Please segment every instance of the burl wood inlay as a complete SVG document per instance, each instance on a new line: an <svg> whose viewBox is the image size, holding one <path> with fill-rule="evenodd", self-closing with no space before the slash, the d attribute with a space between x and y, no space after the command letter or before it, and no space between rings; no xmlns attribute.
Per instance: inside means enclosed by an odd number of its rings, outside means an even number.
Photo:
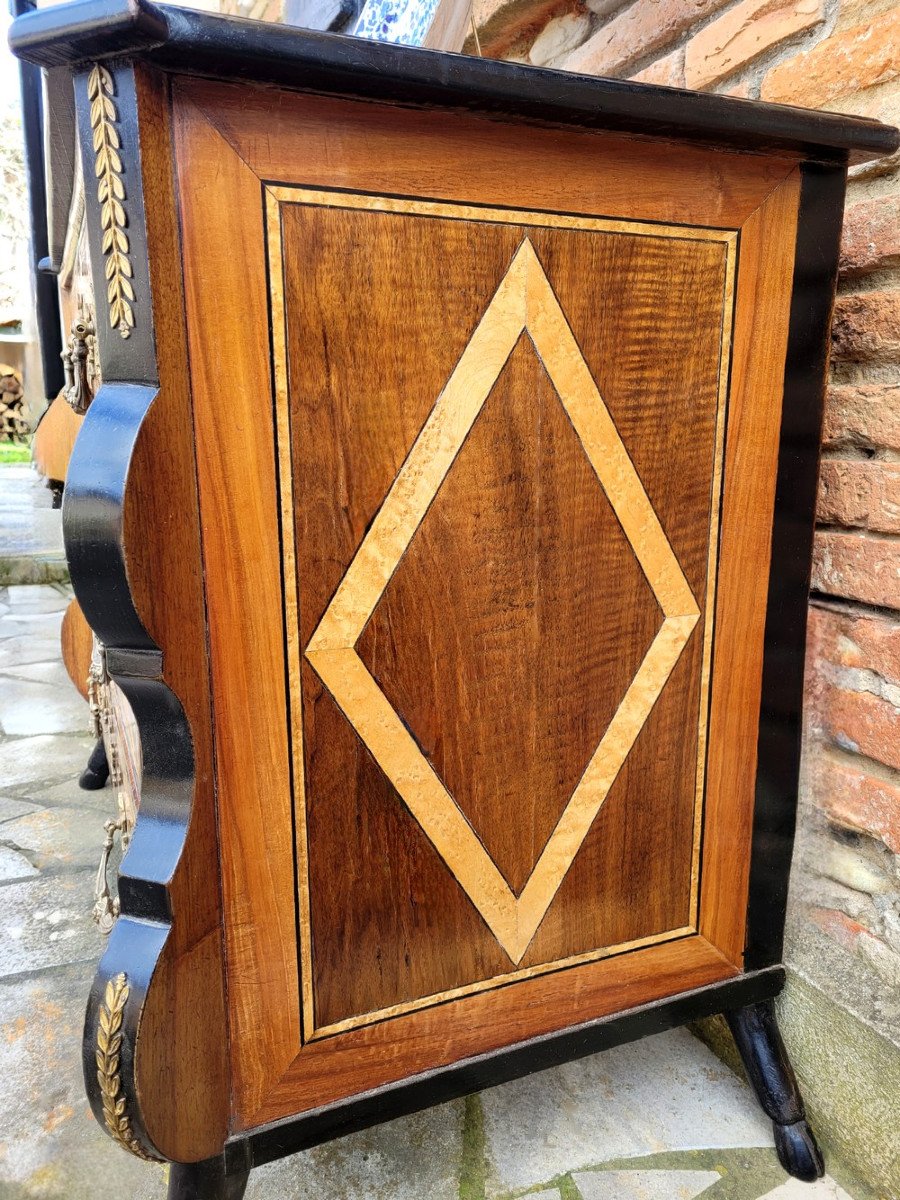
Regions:
<svg viewBox="0 0 900 1200"><path fill-rule="evenodd" d="M297 806L301 959L306 1037L321 1036L501 982L690 932L696 919L697 863L705 749L705 719L710 658L723 418L735 242L734 233L617 222L285 188L269 188L267 206L284 548L287 581L297 573L291 413L287 340L291 317L282 282L282 205L296 205L506 223L514 240L506 267L494 291L485 293L482 310L455 364L310 633L308 606L290 585L285 588ZM652 609L647 642L621 650L637 656L559 814L550 816L549 834L515 887L489 850L490 837L479 832L421 745L416 733L369 669L380 605L445 484L501 376L514 364L534 397L549 384L592 471L597 500L582 497L586 486L573 484L572 504L608 503L616 528L648 589L645 599L634 590L632 602ZM309 785L304 754L304 709L308 739L315 691L306 661L505 953L507 970L486 969L487 978L431 995L410 994L404 1002L338 1021L316 1021L315 922L309 882L310 831L304 796ZM720 243L721 260L719 354L712 367L713 422L703 554L693 556L707 568L692 587L584 356L527 228L531 225L601 234L629 233L647 238ZM699 682L694 825L687 850L690 924L669 924L650 935L547 962L522 961L699 622L702 643L693 676ZM605 587L640 589L624 559ZM521 356L535 354L541 375L529 378ZM549 789L540 802L549 810L554 802ZM468 619L448 611L446 621Z"/></svg>

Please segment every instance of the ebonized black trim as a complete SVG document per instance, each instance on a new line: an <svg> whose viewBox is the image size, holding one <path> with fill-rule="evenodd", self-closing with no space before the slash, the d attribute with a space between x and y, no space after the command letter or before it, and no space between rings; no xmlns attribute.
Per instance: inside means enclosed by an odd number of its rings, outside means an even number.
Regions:
<svg viewBox="0 0 900 1200"><path fill-rule="evenodd" d="M120 142L121 178L125 193L126 231L129 247L127 255L132 271L129 281L134 293L132 304L136 322L125 339L110 323L107 301L107 282L103 272L107 259L102 243L104 231L94 168L93 130L89 119L90 103L87 95L89 71L80 71L75 77L76 116L85 182L85 222L94 286L96 333L104 380L157 386L158 380L149 279L149 262L141 182L138 119L134 71L110 64L114 84L115 126Z"/></svg>
<svg viewBox="0 0 900 1200"><path fill-rule="evenodd" d="M759 151L779 150L831 161L862 161L895 151L900 143L898 131L876 121L613 79L598 78L486 59L413 48L167 7L164 12L145 0L78 0L74 3L26 14L13 24L9 42L16 55L41 65L80 64L100 57L133 56L170 70L409 105L463 108L507 118L692 140Z"/></svg>
<svg viewBox="0 0 900 1200"><path fill-rule="evenodd" d="M243 1200L250 1171L249 1162L232 1159L227 1165L223 1154L215 1158L192 1164L173 1164L170 1169L167 1200Z"/></svg>
<svg viewBox="0 0 900 1200"><path fill-rule="evenodd" d="M779 966L743 975L607 1017L544 1035L395 1083L307 1113L302 1116L257 1129L226 1144L226 1161L243 1159L249 1149L254 1167L311 1146L490 1087L720 1012L771 999L782 990L785 972Z"/></svg>
<svg viewBox="0 0 900 1200"><path fill-rule="evenodd" d="M66 555L73 587L90 626L106 646L159 652L134 608L128 583L123 544L124 493L131 458L145 414L157 394L157 387L104 382L88 409L68 465L63 504L63 532ZM100 299L98 321L104 317L105 284L101 267L100 278L93 281Z"/></svg>
<svg viewBox="0 0 900 1200"><path fill-rule="evenodd" d="M103 1003L107 984L121 973L126 975L129 993L123 1019L123 1035L119 1056L121 1087L120 1095L126 1099L127 1113L136 1141L148 1155L155 1157L156 1151L146 1131L139 1105L134 1102L136 1091L134 1080L134 1053L140 1017L151 980L169 932L168 924L134 919L124 914L115 922L95 976L88 1001L82 1043L82 1061L86 1094L95 1118L102 1129L108 1131L105 1121L102 1096L98 1084L97 1055L97 1036L100 1008Z"/></svg>
<svg viewBox="0 0 900 1200"><path fill-rule="evenodd" d="M725 1014L752 1088L763 1110L772 1122L777 1154L782 1165L789 1174L805 1182L812 1182L824 1175L824 1161L814 1136L807 1123L803 1102L794 1072L779 1030L772 1001L766 1000Z"/></svg>
<svg viewBox="0 0 900 1200"><path fill-rule="evenodd" d="M134 1079L134 1053L145 999L173 922L169 889L187 835L194 792L195 763L190 728L179 700L162 679L162 654L141 621L131 594L124 548L124 508L132 457L142 424L159 391L142 195L137 102L132 67L111 63L125 198L136 324L126 339L110 326L101 236L102 220L95 186L86 186L85 203L101 367L104 380L85 417L69 463L63 510L63 531L72 584L87 621L106 646L108 670L131 704L140 733L143 766L140 816L119 870L120 916L114 925L90 993L83 1040L83 1065L87 1095L102 1128L105 1124L97 1067L97 1023L107 983L124 973L129 991L122 1016L119 1095L124 1101L136 1144L148 1155L158 1155L145 1127ZM86 181L94 181L94 158L86 73L75 78L76 110Z"/></svg>
<svg viewBox="0 0 900 1200"><path fill-rule="evenodd" d="M800 767L805 646L821 433L833 301L837 276L846 172L814 164L803 164L802 175L771 547L771 561L764 645L763 672L745 962L748 971L780 962L795 825Z"/></svg>
<svg viewBox="0 0 900 1200"><path fill-rule="evenodd" d="M44 120L41 71L34 65L24 61L19 64L24 147L31 240L30 255L44 395L51 402L63 387L64 375L61 357L62 347L61 317L56 277L43 269L43 260L49 261L49 239L47 215L47 182L43 148ZM12 0L10 7L13 16L17 18L33 11L34 0Z"/></svg>

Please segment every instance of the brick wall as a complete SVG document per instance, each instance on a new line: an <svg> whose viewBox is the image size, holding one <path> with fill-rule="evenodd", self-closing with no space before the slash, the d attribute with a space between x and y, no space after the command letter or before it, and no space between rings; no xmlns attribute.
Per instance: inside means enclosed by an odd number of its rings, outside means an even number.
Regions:
<svg viewBox="0 0 900 1200"><path fill-rule="evenodd" d="M805 758L800 825L793 877L790 954L805 958L804 965L842 1003L852 992L872 1017L896 1038L900 969L900 465L900 157L851 171L826 413L808 654ZM475 0L483 54L579 71L868 115L900 124L900 4L892 0L529 0Z"/></svg>

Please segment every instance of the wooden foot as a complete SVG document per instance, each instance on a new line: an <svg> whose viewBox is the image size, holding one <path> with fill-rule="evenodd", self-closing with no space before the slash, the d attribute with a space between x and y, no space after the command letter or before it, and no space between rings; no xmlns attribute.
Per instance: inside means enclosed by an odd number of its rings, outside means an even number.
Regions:
<svg viewBox="0 0 900 1200"><path fill-rule="evenodd" d="M242 1200L249 1176L249 1165L226 1169L224 1156L193 1164L171 1164L167 1200Z"/></svg>
<svg viewBox="0 0 900 1200"><path fill-rule="evenodd" d="M79 779L79 786L84 790L98 790L104 787L109 777L110 772L103 739L99 738L96 743L91 753L87 764Z"/></svg>
<svg viewBox="0 0 900 1200"><path fill-rule="evenodd" d="M789 1174L803 1181L813 1182L824 1174L824 1159L806 1120L802 1098L778 1028L772 1002L766 1001L725 1014L752 1087L763 1110L773 1122L776 1150L781 1164Z"/></svg>

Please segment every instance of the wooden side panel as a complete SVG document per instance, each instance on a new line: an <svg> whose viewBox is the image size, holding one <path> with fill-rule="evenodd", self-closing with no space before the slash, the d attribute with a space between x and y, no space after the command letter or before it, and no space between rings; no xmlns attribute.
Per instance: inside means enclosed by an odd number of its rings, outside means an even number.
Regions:
<svg viewBox="0 0 900 1200"><path fill-rule="evenodd" d="M401 1021L389 1020L308 1044L282 1078L273 1081L260 1109L249 1120L240 1114L239 1123L252 1126L309 1109L441 1066L581 1022L585 1013L600 1017L737 975L738 971L700 937L688 937L675 942L637 949L617 957L528 980L498 992L487 992L410 1014Z"/></svg>
<svg viewBox="0 0 900 1200"><path fill-rule="evenodd" d="M305 715L297 820L308 825L308 866L299 876L313 941L304 1001L307 1038L437 995L683 929L693 921L691 883L698 742L684 715L699 712L707 568L718 515L710 482L717 458L720 364L732 323L728 287L730 241L673 235L525 225L511 212L445 209L443 216L330 206L325 196L280 188L286 313L286 377L290 453L282 453L282 484L295 506L301 651L292 705ZM443 475L428 451L420 454L428 507L367 618L355 649L372 679L435 774L433 798L419 808L416 796L392 784L388 742L365 737L366 699L354 710L344 700L345 663L323 661L326 621L362 578L365 530L393 529L385 498L400 468L413 478L413 444L452 373L468 404L489 351L472 358L476 335L487 340L496 302L525 250L543 290L602 394L587 398L588 411L609 411L617 439L592 466L571 385L553 355L559 331L542 332L540 304L497 353L500 366L470 430ZM589 763L611 724L625 721L635 680L669 612L652 565L662 553L684 585L687 642L666 665L660 700L635 715L635 744L588 810L589 837L564 843L566 826L593 786ZM448 859L434 838L439 811L453 821L457 806L475 833L459 822ZM660 539L643 547L634 530L645 521L630 506L643 502ZM642 501L604 470L617 451Z"/></svg>
<svg viewBox="0 0 900 1200"><path fill-rule="evenodd" d="M212 118L234 149L262 180L365 190L380 194L407 195L485 205L513 203L517 207L555 212L595 214L600 210L607 216L737 229L794 166L797 160L700 149L684 144L510 124L462 113L407 109L192 79L177 86Z"/></svg>
<svg viewBox="0 0 900 1200"><path fill-rule="evenodd" d="M756 579L764 601L780 389L796 199L786 160L655 147L646 143L275 93L175 81L177 152L215 716L235 1128L251 1127L517 1041L738 973L751 827L760 630ZM744 222L726 458L722 460L735 233ZM710 671L713 694L702 862L699 811ZM516 693L517 711L503 719L504 682ZM460 638L441 613L468 612ZM496 626L500 609L516 614L514 630ZM724 479L725 524L718 536L719 488ZM532 659L552 646L554 659L538 670ZM691 230L632 222L695 222Z"/></svg>
<svg viewBox="0 0 900 1200"><path fill-rule="evenodd" d="M214 709L217 714L216 764L229 979L231 1038L244 1052L233 1058L236 1093L252 1108L261 1101L261 1090L270 1073L283 1071L296 1053L300 1035L299 998L296 962L290 766L284 715L286 708L279 528L268 337L264 227L260 182L197 111L180 106L176 131L183 217L202 216L182 221L185 262L203 267L186 272L190 365L198 459L204 558L211 565L206 578Z"/></svg>
<svg viewBox="0 0 900 1200"><path fill-rule="evenodd" d="M72 600L64 614L61 629L61 648L63 662L72 682L84 699L88 700L88 681L93 643L92 632L85 619L77 600Z"/></svg>
<svg viewBox="0 0 900 1200"><path fill-rule="evenodd" d="M717 596L716 667L711 706L705 856L701 898L701 932L734 963L743 964L745 908L728 903L732 894L746 896L750 862L748 849L753 813L751 804L735 805L733 797L750 797L754 790L772 525L801 175L796 170L760 207L741 228L722 526L722 551Z"/></svg>
<svg viewBox="0 0 900 1200"><path fill-rule="evenodd" d="M218 1152L226 1135L228 1115L228 1073L220 896L212 762L212 739L198 504L181 289L181 269L176 227L167 89L163 77L148 71L138 73L141 155L160 389L142 425L132 459L124 513L124 541L130 588L141 619L163 653L163 678L184 707L191 731L195 769L195 788L184 850L170 887L173 924L143 1010L135 1064L135 1081L147 1130L159 1151L174 1159L196 1160Z"/></svg>

